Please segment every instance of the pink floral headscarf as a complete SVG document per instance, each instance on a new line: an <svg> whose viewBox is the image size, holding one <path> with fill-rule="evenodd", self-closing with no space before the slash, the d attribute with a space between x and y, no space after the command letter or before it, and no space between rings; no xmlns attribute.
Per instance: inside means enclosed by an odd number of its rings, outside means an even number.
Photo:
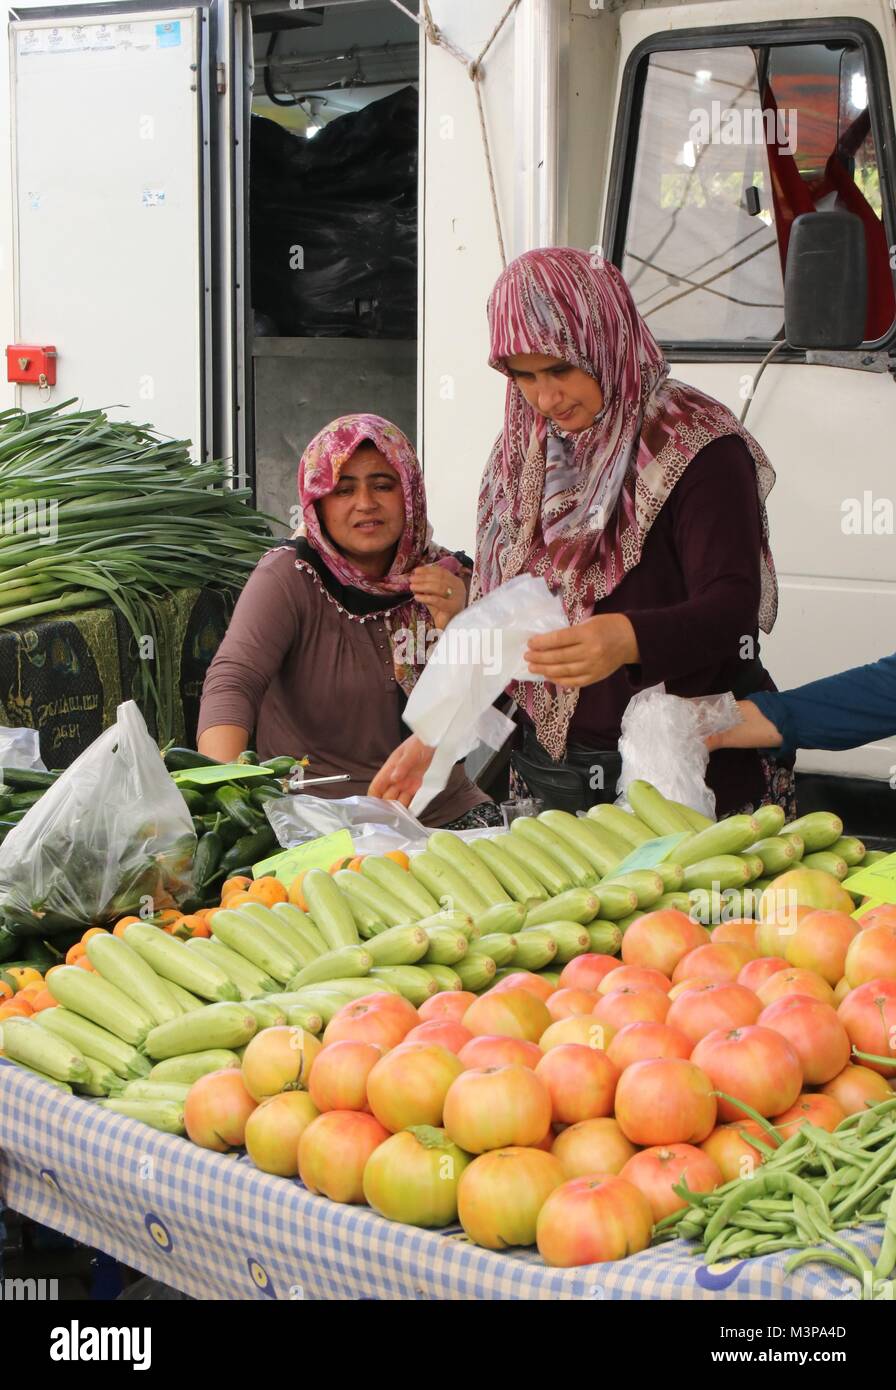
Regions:
<svg viewBox="0 0 896 1390"><path fill-rule="evenodd" d="M461 575L460 563L450 552L434 543L428 519L422 469L412 444L397 426L374 414L349 414L330 422L310 441L301 458L298 471L298 493L304 519L300 531L340 583L370 594L386 597L409 592L409 575L419 565L438 564L454 575ZM405 524L391 567L382 578L371 578L350 561L324 533L315 503L336 489L342 469L363 444L373 444L398 475L403 492ZM405 693L410 693L423 668L430 642L421 642L420 635L433 633L434 624L427 608L413 599L382 614L392 646L396 677ZM409 649L414 658L412 663L405 658ZM406 634L413 633L414 641L408 644Z"/></svg>
<svg viewBox="0 0 896 1390"><path fill-rule="evenodd" d="M696 389L669 378L667 360L637 310L623 277L614 264L569 247L529 251L512 262L499 278L489 299L490 365L508 376L503 430L492 449L479 493L476 564L471 601L520 573L542 574L552 591L560 594L571 625L592 616L595 603L609 595L641 558L645 538L686 466L704 446L720 436L738 435L755 460L762 529L762 594L758 622L769 632L776 616L777 590L764 502L776 478L765 452L725 406ZM506 357L520 353L544 354L563 359L588 372L602 387L605 403L590 429L565 435L529 406L506 366ZM554 759L562 759L579 692L537 681L512 685L511 693L535 724L538 740Z"/></svg>

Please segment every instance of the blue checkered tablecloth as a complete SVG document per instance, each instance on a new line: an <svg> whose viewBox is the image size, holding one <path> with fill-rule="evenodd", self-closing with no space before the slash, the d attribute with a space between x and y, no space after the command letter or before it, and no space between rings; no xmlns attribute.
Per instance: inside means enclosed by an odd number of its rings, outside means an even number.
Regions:
<svg viewBox="0 0 896 1390"><path fill-rule="evenodd" d="M98 1249L188 1294L205 1299L474 1299L478 1300L779 1299L858 1298L858 1282L826 1265L805 1266L788 1278L784 1273L785 1254L707 1267L679 1240L622 1261L567 1270L550 1269L533 1252L493 1253L470 1244L459 1229L431 1232L387 1221L366 1208L340 1205L309 1194L300 1182L263 1174L245 1156L215 1154L58 1090L0 1058L0 1204ZM881 1228L865 1232L866 1250L877 1249Z"/></svg>

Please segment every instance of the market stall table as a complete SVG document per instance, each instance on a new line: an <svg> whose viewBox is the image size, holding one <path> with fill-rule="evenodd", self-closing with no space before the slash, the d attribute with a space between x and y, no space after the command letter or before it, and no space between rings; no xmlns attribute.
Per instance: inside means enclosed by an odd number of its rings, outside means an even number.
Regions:
<svg viewBox="0 0 896 1390"><path fill-rule="evenodd" d="M707 1268L679 1240L618 1262L564 1270L548 1268L531 1250L497 1254L471 1245L459 1229L431 1232L386 1221L365 1207L344 1206L310 1195L300 1183L261 1173L244 1156L215 1154L59 1091L8 1062L0 1061L0 1198L9 1208L97 1248L199 1299L612 1299L829 1299L859 1297L857 1281L824 1265L807 1266L785 1276L786 1253ZM863 1231L864 1249L876 1250L880 1227Z"/></svg>

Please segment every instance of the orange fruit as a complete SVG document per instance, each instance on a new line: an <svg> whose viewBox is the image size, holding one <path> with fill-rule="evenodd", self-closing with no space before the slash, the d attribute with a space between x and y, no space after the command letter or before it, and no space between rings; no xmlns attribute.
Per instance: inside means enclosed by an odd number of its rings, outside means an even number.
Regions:
<svg viewBox="0 0 896 1390"><path fill-rule="evenodd" d="M383 857L391 859L398 864L405 870L409 870L410 861L408 856L404 851L396 850L391 851L387 851Z"/></svg>
<svg viewBox="0 0 896 1390"><path fill-rule="evenodd" d="M11 986L6 982L0 979L0 1003L7 999L11 999L14 993Z"/></svg>
<svg viewBox="0 0 896 1390"><path fill-rule="evenodd" d="M222 902L231 892L244 891L251 887L253 880L245 876L237 876L226 879L221 889L221 898Z"/></svg>
<svg viewBox="0 0 896 1390"><path fill-rule="evenodd" d="M182 940L187 940L197 937L210 937L211 930L204 917L200 917L199 914L184 915L178 923L169 928L170 934Z"/></svg>
<svg viewBox="0 0 896 1390"><path fill-rule="evenodd" d="M73 962L76 968L81 968L92 973L96 973L95 968L85 954L81 956Z"/></svg>
<svg viewBox="0 0 896 1390"><path fill-rule="evenodd" d="M164 923L160 924L162 930L167 934L175 934L183 920L183 914L178 914L173 919Z"/></svg>
<svg viewBox="0 0 896 1390"><path fill-rule="evenodd" d="M86 947L82 940L70 947L65 957L65 963L69 965L74 965L81 957L85 955Z"/></svg>
<svg viewBox="0 0 896 1390"><path fill-rule="evenodd" d="M367 856L363 855L358 855L349 860L346 866L349 870L356 872L361 872L361 862Z"/></svg>
<svg viewBox="0 0 896 1390"><path fill-rule="evenodd" d="M249 892L242 890L230 893L227 898L222 900L221 907L230 909L236 908L248 902L258 901L258 899L250 896Z"/></svg>
<svg viewBox="0 0 896 1390"><path fill-rule="evenodd" d="M302 870L291 882L288 889L288 901L302 910L307 912L308 908L301 887L305 874L308 870Z"/></svg>
<svg viewBox="0 0 896 1390"><path fill-rule="evenodd" d="M0 1020L6 1017L29 1017L33 1014L33 1009L27 1000L20 1000L16 998L0 1004Z"/></svg>
<svg viewBox="0 0 896 1390"><path fill-rule="evenodd" d="M155 914L151 920L153 924L166 929L171 925L179 920L183 914L180 911L172 909L166 909Z"/></svg>
<svg viewBox="0 0 896 1390"><path fill-rule="evenodd" d="M43 984L43 977L39 971L31 967L9 967L6 971L7 976L12 977L14 990L17 994L27 986L33 984Z"/></svg>
<svg viewBox="0 0 896 1390"><path fill-rule="evenodd" d="M252 885L247 891L247 898L254 902L259 902L270 908L275 903L288 901L288 893L286 888L279 880L272 876L265 876L254 881Z"/></svg>
<svg viewBox="0 0 896 1390"><path fill-rule="evenodd" d="M106 928L96 927L87 930L83 935L80 943L86 945L91 938L98 934L109 934Z"/></svg>
<svg viewBox="0 0 896 1390"><path fill-rule="evenodd" d="M45 1009L57 1006L57 1001L46 987L37 992L31 1001L31 1005L35 1013L43 1011Z"/></svg>

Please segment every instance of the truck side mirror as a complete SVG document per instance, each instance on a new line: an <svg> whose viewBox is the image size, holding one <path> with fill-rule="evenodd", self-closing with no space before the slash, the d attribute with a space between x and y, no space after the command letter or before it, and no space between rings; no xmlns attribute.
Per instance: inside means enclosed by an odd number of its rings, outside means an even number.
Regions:
<svg viewBox="0 0 896 1390"><path fill-rule="evenodd" d="M864 338L867 307L867 256L864 230L861 220L851 212L830 210L803 214L795 219L791 228L785 272L785 337L789 346L802 349L841 350L859 348Z"/></svg>

